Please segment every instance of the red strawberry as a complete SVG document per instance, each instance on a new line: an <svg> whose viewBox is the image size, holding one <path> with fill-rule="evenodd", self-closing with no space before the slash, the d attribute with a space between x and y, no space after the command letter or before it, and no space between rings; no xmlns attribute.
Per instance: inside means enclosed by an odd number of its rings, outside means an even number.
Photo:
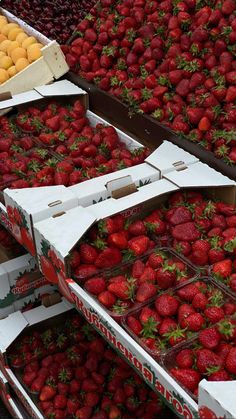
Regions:
<svg viewBox="0 0 236 419"><path fill-rule="evenodd" d="M203 317L200 313L192 313L194 314L190 314L185 320L185 322L187 326L190 331L196 332L202 329L203 325L204 325L205 321Z"/></svg>
<svg viewBox="0 0 236 419"><path fill-rule="evenodd" d="M155 305L156 309L158 313L159 314L164 317L170 317L177 313L178 308L179 306L179 302L176 298L172 296L167 294L164 294L156 298Z"/></svg>
<svg viewBox="0 0 236 419"><path fill-rule="evenodd" d="M155 295L157 291L156 287L154 284L146 282L144 282L139 286L137 290L135 299L139 302L143 302L146 301Z"/></svg>
<svg viewBox="0 0 236 419"><path fill-rule="evenodd" d="M95 295L99 295L102 292L106 290L106 282L104 278L102 277L94 277L89 279L85 282L84 286L87 291Z"/></svg>
<svg viewBox="0 0 236 419"><path fill-rule="evenodd" d="M117 247L117 248L122 250L127 248L128 247L128 243L127 239L126 234L125 232L117 232L119 233L114 233L109 235L108 238L108 242L109 246L114 247L112 246Z"/></svg>
<svg viewBox="0 0 236 419"><path fill-rule="evenodd" d="M224 310L221 307L213 306L205 309L204 314L208 321L209 321L214 324L215 323L216 323L223 319L225 316Z"/></svg>
<svg viewBox="0 0 236 419"><path fill-rule="evenodd" d="M148 237L144 235L143 235L132 238L128 241L128 245L129 249L133 252L135 256L140 256L145 253L148 249L148 248L150 241Z"/></svg>
<svg viewBox="0 0 236 419"><path fill-rule="evenodd" d="M186 223L180 224L173 227L172 230L172 235L175 239L183 241L194 241L200 238L200 233L195 226L196 225L192 222L188 222Z"/></svg>
<svg viewBox="0 0 236 419"><path fill-rule="evenodd" d="M146 234L146 228L143 221L139 220L138 220L134 222L130 224L129 223L128 230L129 234L131 234L133 236L141 236Z"/></svg>
<svg viewBox="0 0 236 419"><path fill-rule="evenodd" d="M223 363L222 359L215 353L212 351L208 349L199 349L197 352L197 360L196 365L199 372L203 374L207 373L213 367L217 367L220 369Z"/></svg>
<svg viewBox="0 0 236 419"><path fill-rule="evenodd" d="M223 260L218 262L213 265L212 270L213 274L217 277L219 276L219 277L224 279L228 277L229 277L232 272L232 261L229 259L225 259Z"/></svg>
<svg viewBox="0 0 236 419"><path fill-rule="evenodd" d="M236 374L236 347L232 347L234 348L231 348L225 360L225 366L228 372L234 374Z"/></svg>
<svg viewBox="0 0 236 419"><path fill-rule="evenodd" d="M86 243L82 243L79 248L79 252L81 260L83 263L92 264L94 263L98 255L98 251L92 246L91 245Z"/></svg>
<svg viewBox="0 0 236 419"><path fill-rule="evenodd" d="M108 308L111 308L116 302L117 298L111 292L107 291L103 291L98 295L98 299L101 304Z"/></svg>
<svg viewBox="0 0 236 419"><path fill-rule="evenodd" d="M166 212L166 218L171 224L176 225L186 223L192 220L192 215L190 211L185 207L180 206L172 209Z"/></svg>
<svg viewBox="0 0 236 419"><path fill-rule="evenodd" d="M184 387L193 392L196 390L201 379L201 375L196 371L192 369L182 369L172 368L171 370L170 368L170 373L174 376L176 380L180 382Z"/></svg>
<svg viewBox="0 0 236 419"><path fill-rule="evenodd" d="M191 368L193 367L194 361L194 354L192 350L190 349L182 349L176 356L176 362L178 367L182 369Z"/></svg>
<svg viewBox="0 0 236 419"><path fill-rule="evenodd" d="M221 336L217 329L218 328L212 327L211 328L200 331L199 336L199 342L206 348L211 350L216 348L218 345L221 339Z"/></svg>
<svg viewBox="0 0 236 419"><path fill-rule="evenodd" d="M127 317L127 324L129 328L130 328L132 332L138 336L139 336L142 330L142 326L140 322L133 316L131 315Z"/></svg>
<svg viewBox="0 0 236 419"><path fill-rule="evenodd" d="M110 268L120 263L122 259L122 255L120 250L116 248L106 248L100 252L95 261L95 266L102 269L106 268Z"/></svg>

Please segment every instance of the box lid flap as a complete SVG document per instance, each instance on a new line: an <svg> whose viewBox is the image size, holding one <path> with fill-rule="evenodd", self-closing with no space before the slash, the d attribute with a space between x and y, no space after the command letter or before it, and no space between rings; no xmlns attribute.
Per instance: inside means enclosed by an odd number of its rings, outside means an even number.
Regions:
<svg viewBox="0 0 236 419"><path fill-rule="evenodd" d="M67 80L62 80L49 85L45 85L36 87L32 90L26 92L13 95L11 99L4 100L0 101L0 109L4 109L8 108L33 101L41 99L44 97L58 96L79 95L87 95L87 93L74 84Z"/></svg>
<svg viewBox="0 0 236 419"><path fill-rule="evenodd" d="M178 189L178 187L165 179L162 179L150 184L140 188L135 192L129 195L122 197L118 199L112 198L106 201L100 202L92 206L88 207L90 212L91 212L99 219L108 217L132 207L143 203L151 199L166 193L174 191Z"/></svg>
<svg viewBox="0 0 236 419"><path fill-rule="evenodd" d="M17 337L28 325L28 322L24 315L19 311L16 312L11 314L5 318L1 320L0 321L0 348L3 353Z"/></svg>
<svg viewBox="0 0 236 419"><path fill-rule="evenodd" d="M45 220L39 222L34 225L36 241L38 235L43 236L44 239L52 244L53 247L57 249L58 253L64 258L66 257L68 253L75 245L78 241L83 235L97 219L96 214L92 213L88 208L77 207L68 211L57 214Z"/></svg>
<svg viewBox="0 0 236 419"><path fill-rule="evenodd" d="M36 211L37 213L46 208L55 208L55 212L58 205L72 199L77 200L75 196L71 190L62 185L56 186L49 186L37 188L11 189L5 189L4 192L5 201L7 202L8 197L14 201L23 209L27 211L27 213L32 214Z"/></svg>
<svg viewBox="0 0 236 419"><path fill-rule="evenodd" d="M79 87L68 80L62 80L48 85L36 86L34 90L44 97L53 96L60 96L79 95L87 95L87 92L86 92Z"/></svg>
<svg viewBox="0 0 236 419"><path fill-rule="evenodd" d="M182 188L187 187L207 187L232 186L236 185L234 181L225 176L219 172L200 162L191 165L187 168L180 171L174 171L164 175L164 177L174 183L178 186Z"/></svg>
<svg viewBox="0 0 236 419"><path fill-rule="evenodd" d="M161 171L162 175L163 174L171 170L176 170L179 166L183 165L187 166L194 163L198 162L200 160L194 156L168 141L164 141L152 154L147 157L145 161Z"/></svg>
<svg viewBox="0 0 236 419"><path fill-rule="evenodd" d="M200 382L199 393L199 405L201 405L201 398L204 397L205 399L205 395L203 396L202 392L207 392L207 397L211 397L211 398L216 400L217 404L219 404L224 410L230 414L228 417L236 418L236 414L235 395L236 381L228 381L218 382L208 381L205 379Z"/></svg>

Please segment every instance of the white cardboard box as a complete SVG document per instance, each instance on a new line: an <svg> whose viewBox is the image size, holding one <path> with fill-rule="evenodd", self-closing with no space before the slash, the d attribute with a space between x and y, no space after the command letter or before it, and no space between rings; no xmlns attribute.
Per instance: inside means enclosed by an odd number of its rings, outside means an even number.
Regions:
<svg viewBox="0 0 236 419"><path fill-rule="evenodd" d="M24 92L42 84L46 84L54 80L59 78L63 75L68 72L69 68L67 64L63 53L59 45L56 41L51 41L47 38L18 18L11 13L0 7L0 13L6 16L9 22L18 23L29 36L34 36L38 41L44 45L42 49L42 56L19 73L14 76L4 83L0 85L0 93L6 92L10 92L13 94Z"/></svg>
<svg viewBox="0 0 236 419"><path fill-rule="evenodd" d="M9 383L13 388L15 392L30 415L31 418L39 419L43 419L43 416L26 392L13 372L6 362L6 352L9 347L20 334L29 326L35 325L40 322L54 317L61 313L65 313L73 308L64 298L63 301L59 303L49 307L40 306L24 313L19 311L9 315L9 316L4 319L0 320L0 367L3 374Z"/></svg>
<svg viewBox="0 0 236 419"><path fill-rule="evenodd" d="M136 192L118 199L111 198L106 201L100 202L90 207L86 208L78 207L63 213L60 215L48 218L34 225L34 233L37 251L38 262L41 270L48 280L54 282L58 282L59 288L64 282L65 277L69 277L71 273L69 263L70 252L75 246L86 232L96 221L121 212L125 212L127 217L132 214L138 213L142 210L144 206L154 199L164 194L171 193L179 188L172 183L164 179L139 188ZM60 261L57 267L53 266L51 258L49 255L50 249ZM50 264L50 269L51 277L47 276L48 270L47 265Z"/></svg>
<svg viewBox="0 0 236 419"><path fill-rule="evenodd" d="M201 411L205 411L210 417L210 411L214 412L215 416L211 415L216 419L220 419L224 418L231 419L236 419L236 405L235 401L236 389L236 381L216 382L211 382L204 379L200 382L199 391L199 413L201 419Z"/></svg>

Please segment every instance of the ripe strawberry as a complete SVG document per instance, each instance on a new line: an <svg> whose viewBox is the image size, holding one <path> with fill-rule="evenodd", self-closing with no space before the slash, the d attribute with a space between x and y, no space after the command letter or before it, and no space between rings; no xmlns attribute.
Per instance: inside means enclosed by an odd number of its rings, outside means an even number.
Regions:
<svg viewBox="0 0 236 419"><path fill-rule="evenodd" d="M135 256L140 256L144 254L148 249L148 248L150 241L148 237L144 235L143 235L132 238L128 242L128 246Z"/></svg>
<svg viewBox="0 0 236 419"><path fill-rule="evenodd" d="M208 303L208 300L206 296L202 292L198 292L194 297L192 301L192 306L197 310L205 310L206 307Z"/></svg>
<svg viewBox="0 0 236 419"><path fill-rule="evenodd" d="M166 266L162 268L161 268L156 271L156 280L158 287L164 290L165 290L173 286L176 280L176 272L174 271L173 270L171 266L167 267Z"/></svg>
<svg viewBox="0 0 236 419"><path fill-rule="evenodd" d="M92 246L91 245L86 243L82 243L79 247L79 252L81 260L82 263L93 264L95 261L98 255L98 251Z"/></svg>
<svg viewBox="0 0 236 419"><path fill-rule="evenodd" d="M139 302L143 302L146 301L155 295L156 295L157 291L156 286L152 283L144 282L139 286L137 290L135 299Z"/></svg>
<svg viewBox="0 0 236 419"><path fill-rule="evenodd" d="M119 280L115 282L111 282L108 286L107 289L117 297L123 300L132 299L134 298L135 285L135 281L129 280L124 280L121 276L121 280L117 279Z"/></svg>
<svg viewBox="0 0 236 419"><path fill-rule="evenodd" d="M209 307L204 310L204 314L208 321L214 324L215 323L216 323L223 319L225 316L224 310L220 307L214 306L210 307Z"/></svg>
<svg viewBox="0 0 236 419"><path fill-rule="evenodd" d="M200 235L199 231L198 231L193 222L188 222L186 223L180 224L173 227L172 230L172 236L176 239L178 240L190 242L199 239Z"/></svg>
<svg viewBox="0 0 236 419"><path fill-rule="evenodd" d="M209 408L206 406L200 406L199 411L199 418L202 419L217 419L217 417L213 411Z"/></svg>
<svg viewBox="0 0 236 419"><path fill-rule="evenodd" d="M194 354L192 350L190 349L182 349L176 356L176 362L178 367L182 369L191 368L193 367L194 361Z"/></svg>
<svg viewBox="0 0 236 419"><path fill-rule="evenodd" d="M199 342L206 348L211 350L216 348L218 345L221 339L221 336L219 332L216 327L210 327L212 328L205 329L199 332Z"/></svg>
<svg viewBox="0 0 236 419"><path fill-rule="evenodd" d="M98 295L101 293L106 290L106 282L104 278L102 277L94 277L87 280L84 285L85 289L92 294L97 295Z"/></svg>
<svg viewBox="0 0 236 419"><path fill-rule="evenodd" d="M234 374L236 374L236 347L232 347L229 352L225 360L225 366L228 372Z"/></svg>
<svg viewBox="0 0 236 419"><path fill-rule="evenodd" d="M140 322L134 316L130 315L127 318L127 324L128 326L135 335L139 336L142 330L142 326Z"/></svg>
<svg viewBox="0 0 236 419"><path fill-rule="evenodd" d="M98 299L101 304L108 308L111 308L116 302L117 298L111 292L107 291L103 291L98 295Z"/></svg>
<svg viewBox="0 0 236 419"><path fill-rule="evenodd" d="M215 353L212 351L208 349L202 348L204 349L199 349L197 352L197 361L196 363L197 369L200 373L204 374L206 373L214 367L220 369L223 363L222 359Z"/></svg>
<svg viewBox="0 0 236 419"><path fill-rule="evenodd" d="M192 214L190 211L190 210L183 206L184 207L180 206L172 209L168 211L167 212L165 216L167 221L169 221L172 225L176 225L186 223L191 221L192 219Z"/></svg>
<svg viewBox="0 0 236 419"><path fill-rule="evenodd" d="M223 260L218 262L213 265L212 269L212 273L217 277L225 279L226 278L230 276L232 272L232 261L229 259L225 259Z"/></svg>
<svg viewBox="0 0 236 419"><path fill-rule="evenodd" d="M208 381L230 381L231 379L231 378L227 371L223 369L221 369L219 370L214 372L208 375Z"/></svg>
<svg viewBox="0 0 236 419"><path fill-rule="evenodd" d="M156 309L158 313L159 314L164 317L170 317L176 314L179 306L179 301L174 297L168 294L164 294L156 298L155 305Z"/></svg>
<svg viewBox="0 0 236 419"><path fill-rule="evenodd" d="M125 249L128 247L128 243L127 239L126 234L125 232L119 232L117 233L113 233L108 236L108 242L109 246L114 247L112 246L116 247L121 250Z"/></svg>
<svg viewBox="0 0 236 419"><path fill-rule="evenodd" d="M204 325L205 321L203 317L200 313L191 313L185 320L185 322L187 326L190 331L196 332L202 329L203 325Z"/></svg>
<svg viewBox="0 0 236 419"><path fill-rule="evenodd" d="M128 231L130 235L135 236L141 236L146 234L146 228L143 221L142 220L138 220L128 225Z"/></svg>
<svg viewBox="0 0 236 419"><path fill-rule="evenodd" d="M95 266L102 269L106 268L110 268L117 265L121 262L122 258L122 256L121 251L117 248L111 247L113 248L106 248L100 252L95 261Z"/></svg>
<svg viewBox="0 0 236 419"><path fill-rule="evenodd" d="M192 369L184 369L172 368L171 367L170 372L174 377L177 381L178 381L186 388L192 392L196 390L201 379L201 375L196 371Z"/></svg>
<svg viewBox="0 0 236 419"><path fill-rule="evenodd" d="M41 390L39 397L40 401L47 401L53 399L56 394L56 388L53 386L49 384L46 384Z"/></svg>

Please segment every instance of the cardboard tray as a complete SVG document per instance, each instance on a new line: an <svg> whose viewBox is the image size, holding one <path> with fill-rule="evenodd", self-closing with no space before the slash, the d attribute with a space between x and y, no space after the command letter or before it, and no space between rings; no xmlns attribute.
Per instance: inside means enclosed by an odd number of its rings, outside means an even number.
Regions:
<svg viewBox="0 0 236 419"><path fill-rule="evenodd" d="M78 85L89 93L90 109L95 112L99 113L109 119L112 123L121 127L142 140L143 144L153 149L154 149L162 143L163 138L164 138L179 146L185 150L193 154L203 162L233 179L236 180L236 167L229 166L221 160L216 158L214 154L191 142L189 140L178 137L174 132L147 115L135 115L131 118L129 117L128 106L123 103L106 92L98 88L94 85L85 81L75 74L70 71L67 76L71 81Z"/></svg>

